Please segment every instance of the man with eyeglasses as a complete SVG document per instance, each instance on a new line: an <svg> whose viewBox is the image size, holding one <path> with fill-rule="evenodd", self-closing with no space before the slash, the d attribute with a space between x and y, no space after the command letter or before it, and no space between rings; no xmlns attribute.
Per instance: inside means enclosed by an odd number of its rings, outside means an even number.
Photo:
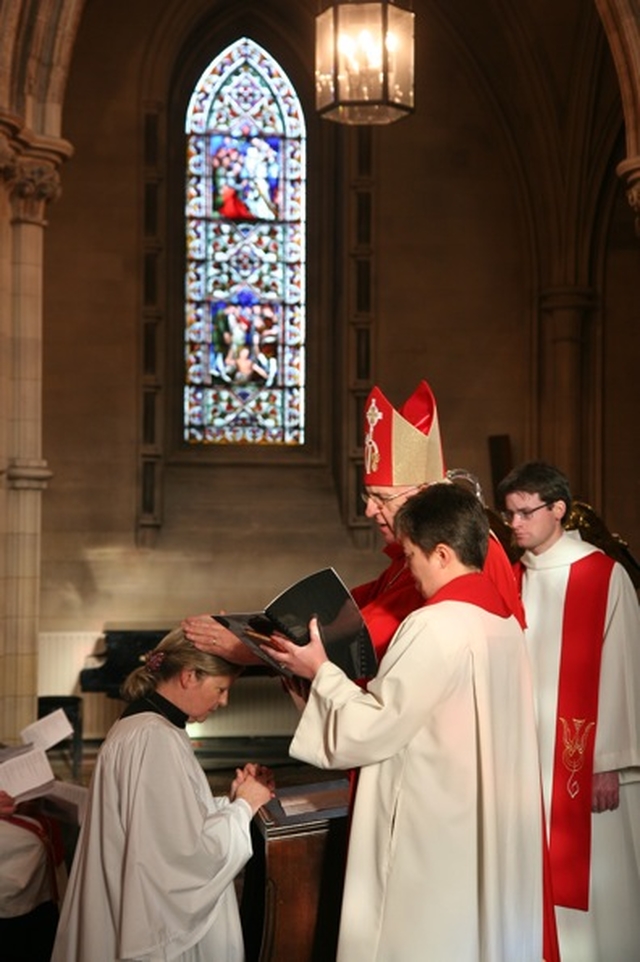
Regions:
<svg viewBox="0 0 640 962"><path fill-rule="evenodd" d="M636 591L624 568L574 532L563 529L573 500L567 478L555 467L544 462L530 462L512 470L497 488L504 520L512 527L515 542L524 552L517 566L527 622L525 635L532 668L550 855L551 874L562 962L636 962L640 957L640 620Z"/></svg>

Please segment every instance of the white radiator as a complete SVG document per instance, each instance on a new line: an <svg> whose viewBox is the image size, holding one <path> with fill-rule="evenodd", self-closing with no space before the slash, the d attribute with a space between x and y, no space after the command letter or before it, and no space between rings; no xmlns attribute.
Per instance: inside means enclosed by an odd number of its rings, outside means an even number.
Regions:
<svg viewBox="0 0 640 962"><path fill-rule="evenodd" d="M107 698L103 693L81 693L79 685L79 673L86 664L91 655L102 650L102 634L95 632L47 632L39 634L38 678L38 696L63 695L81 695L83 700L83 737L89 739L102 739L122 710L122 705L119 701Z"/></svg>
<svg viewBox="0 0 640 962"><path fill-rule="evenodd" d="M44 632L39 635L38 695L81 695L83 702L83 737L87 739L102 739L122 711L123 705L119 700L110 698L102 693L82 693L79 686L79 673L93 654L102 650L102 636L95 632ZM299 716L288 695L283 692L279 680L274 678L241 678L231 688L228 707L219 710L203 724L189 726L190 734L196 737L242 737L287 735L292 734Z"/></svg>

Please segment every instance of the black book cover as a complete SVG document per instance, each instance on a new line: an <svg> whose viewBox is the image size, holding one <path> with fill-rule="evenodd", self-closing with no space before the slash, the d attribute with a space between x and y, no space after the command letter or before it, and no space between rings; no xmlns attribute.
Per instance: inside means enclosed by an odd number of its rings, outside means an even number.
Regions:
<svg viewBox="0 0 640 962"><path fill-rule="evenodd" d="M273 646L270 636L276 631L299 645L306 645L309 640L308 624L312 617L317 617L323 642L328 658L342 669L352 680L372 677L377 672L377 661L369 633L360 611L349 591L333 568L325 568L307 576L286 589L270 602L262 612L236 613L212 616L221 624L230 630L264 661L281 674L290 675L290 671L280 665L261 645Z"/></svg>

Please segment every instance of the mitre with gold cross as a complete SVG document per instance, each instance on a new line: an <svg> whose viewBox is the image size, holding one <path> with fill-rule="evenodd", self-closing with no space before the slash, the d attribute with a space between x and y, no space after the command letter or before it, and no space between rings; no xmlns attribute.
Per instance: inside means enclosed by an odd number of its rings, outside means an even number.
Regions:
<svg viewBox="0 0 640 962"><path fill-rule="evenodd" d="M416 485L444 480L445 470L435 398L427 382L423 380L397 411L378 387L374 387L368 396L364 411L364 485L371 486Z"/></svg>

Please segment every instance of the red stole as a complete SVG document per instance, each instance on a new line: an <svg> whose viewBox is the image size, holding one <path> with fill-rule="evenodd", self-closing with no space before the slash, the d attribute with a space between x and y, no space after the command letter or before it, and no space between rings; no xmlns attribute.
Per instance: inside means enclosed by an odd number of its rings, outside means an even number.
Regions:
<svg viewBox="0 0 640 962"><path fill-rule="evenodd" d="M571 564L565 597L556 717L556 729L550 821L549 852L554 904L584 910L588 910L591 843L591 813L593 770L601 659L610 576L615 561L599 550Z"/></svg>
<svg viewBox="0 0 640 962"><path fill-rule="evenodd" d="M606 555L595 552L571 566L565 601L558 696L556 737L551 814L550 854L555 904L583 910L588 910L591 842L591 818L593 763L597 718L601 657L610 577L614 562Z"/></svg>

